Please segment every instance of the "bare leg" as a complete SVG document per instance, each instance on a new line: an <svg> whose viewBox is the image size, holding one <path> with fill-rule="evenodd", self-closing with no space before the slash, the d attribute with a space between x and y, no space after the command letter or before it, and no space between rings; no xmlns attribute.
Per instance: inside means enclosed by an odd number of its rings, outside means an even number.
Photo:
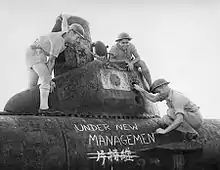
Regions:
<svg viewBox="0 0 220 170"><path fill-rule="evenodd" d="M150 92L150 85L149 84L142 73L141 72L142 80L142 81L146 90L149 92Z"/></svg>
<svg viewBox="0 0 220 170"><path fill-rule="evenodd" d="M176 130L184 133L190 133L197 134L198 136L198 132L194 129L191 127L193 126L191 126L184 120L182 123ZM172 120L170 116L166 115L165 114L162 118L165 124L170 125L172 124L174 120L173 119Z"/></svg>
<svg viewBox="0 0 220 170"><path fill-rule="evenodd" d="M152 82L151 76L149 70L144 61L141 60L133 65L136 67L141 67L142 73L149 85L149 88L151 86Z"/></svg>
<svg viewBox="0 0 220 170"><path fill-rule="evenodd" d="M31 68L28 68L28 88L31 88L37 85L39 77L35 71Z"/></svg>
<svg viewBox="0 0 220 170"><path fill-rule="evenodd" d="M198 136L198 132L194 129L191 127L193 126L191 126L185 121L183 121L183 122L176 130L186 133L190 133L197 134Z"/></svg>
<svg viewBox="0 0 220 170"><path fill-rule="evenodd" d="M40 88L40 109L47 109L49 108L48 104L48 100L50 88L50 84L51 80L52 79L48 68L46 64L44 63L39 63L35 65L34 64L33 68L39 76L41 83L41 84L39 88Z"/></svg>

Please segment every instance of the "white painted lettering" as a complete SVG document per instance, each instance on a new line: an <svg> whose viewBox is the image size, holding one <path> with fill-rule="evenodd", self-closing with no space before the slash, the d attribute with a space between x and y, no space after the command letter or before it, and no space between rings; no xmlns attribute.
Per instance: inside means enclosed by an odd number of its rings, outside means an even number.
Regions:
<svg viewBox="0 0 220 170"><path fill-rule="evenodd" d="M123 130L130 130L130 128L128 127L131 127L127 124L123 124Z"/></svg>
<svg viewBox="0 0 220 170"><path fill-rule="evenodd" d="M105 147L106 145L105 138L101 135L99 135L99 144L102 145L102 142Z"/></svg>
<svg viewBox="0 0 220 170"><path fill-rule="evenodd" d="M104 129L103 128L103 124L98 124L97 127L99 131L103 131Z"/></svg>
<svg viewBox="0 0 220 170"><path fill-rule="evenodd" d="M108 124L103 124L104 128L106 131L111 130Z"/></svg>
<svg viewBox="0 0 220 170"><path fill-rule="evenodd" d="M74 128L75 128L75 130L77 130L77 131L84 131L84 129L81 124L78 126L76 124L74 124ZM79 127L79 126L81 126ZM81 127L81 128L80 127Z"/></svg>
<svg viewBox="0 0 220 170"><path fill-rule="evenodd" d="M121 134L120 139L123 145L127 145L127 140L125 136L123 134L122 136Z"/></svg>
<svg viewBox="0 0 220 170"><path fill-rule="evenodd" d="M135 125L131 126L133 125L129 125L132 130L138 130L137 124L136 123L132 123Z"/></svg>
<svg viewBox="0 0 220 170"><path fill-rule="evenodd" d="M114 146L116 146L118 142L120 145L122 145L122 144L119 137L118 136L114 136Z"/></svg>
<svg viewBox="0 0 220 170"><path fill-rule="evenodd" d="M120 130L118 129L122 130L123 130L123 129L122 125L120 125L116 124L115 126L116 130Z"/></svg>
<svg viewBox="0 0 220 170"><path fill-rule="evenodd" d="M134 139L134 143L137 144L137 141L141 143L142 144L143 144L141 136L138 134L137 137L134 135L133 134Z"/></svg>
<svg viewBox="0 0 220 170"><path fill-rule="evenodd" d="M133 135L127 135L127 141L128 145L134 145L136 144L131 142L133 138L133 142L134 142L134 138L133 137L132 139Z"/></svg>
<svg viewBox="0 0 220 170"><path fill-rule="evenodd" d="M150 133L152 134L147 134L148 138L150 142L151 143L155 143L156 141L156 137L155 139L154 133Z"/></svg>
<svg viewBox="0 0 220 170"><path fill-rule="evenodd" d="M92 124L88 124L89 128L90 126L91 131L96 131L97 129L97 127L96 126Z"/></svg>
<svg viewBox="0 0 220 170"><path fill-rule="evenodd" d="M82 125L84 129L84 131L91 131L90 127L87 125Z"/></svg>
<svg viewBox="0 0 220 170"><path fill-rule="evenodd" d="M94 141L97 147L98 145L99 147L99 142L97 136L95 135L91 136L93 135L89 135L89 145L91 146Z"/></svg>
<svg viewBox="0 0 220 170"><path fill-rule="evenodd" d="M108 137L110 136L106 136L106 145L109 146L109 145L113 146L113 142L114 140L113 136Z"/></svg>
<svg viewBox="0 0 220 170"><path fill-rule="evenodd" d="M146 137L145 134L141 134L142 139L144 144L150 144L148 137L146 141Z"/></svg>

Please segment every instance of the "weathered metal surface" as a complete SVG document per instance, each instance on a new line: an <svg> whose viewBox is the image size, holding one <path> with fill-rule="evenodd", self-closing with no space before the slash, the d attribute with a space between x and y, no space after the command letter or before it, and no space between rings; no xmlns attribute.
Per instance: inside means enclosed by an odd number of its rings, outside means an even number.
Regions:
<svg viewBox="0 0 220 170"><path fill-rule="evenodd" d="M136 82L143 86L139 75L135 72L121 71L113 69L106 69L102 63L97 61L94 61L83 67L74 69L55 78L56 88L54 92L50 94L49 99L49 105L53 108L66 112L73 113L88 112L88 111L92 114L105 114L128 115L135 115L142 114L144 110L143 102L142 98L139 93L137 93L131 90L131 83ZM38 86L32 89L27 90L17 94L10 99L5 106L4 110L11 112L29 112L33 113L38 111L39 105L39 90ZM150 112L146 114L154 114ZM149 104L149 107L153 106Z"/></svg>
<svg viewBox="0 0 220 170"><path fill-rule="evenodd" d="M187 142L172 144L172 143L161 146L162 148L171 149L192 149L199 148L203 147L205 153L206 152L214 152L214 150L220 153L220 120L215 119L205 119L203 122L203 123L199 130L198 128L199 136L196 142ZM213 151L210 149L214 149ZM219 146L218 144L219 142ZM211 146L212 145L214 146Z"/></svg>
<svg viewBox="0 0 220 170"><path fill-rule="evenodd" d="M124 154L125 158L114 162L126 165L126 159L134 159L134 161L128 160L128 163L132 163L134 165L140 151L147 148L149 149L161 144L180 141L184 139L184 135L179 132L174 132L167 135L157 135L153 133L160 125L158 118L146 120L142 119L138 120L131 120L99 119L67 117L22 116L18 116L0 115L0 129L1 133L0 144L1 148L0 155L0 165L1 169L67 169L74 169L90 167L93 165L98 168L102 168L111 164L112 160L102 157L97 160L98 156L98 152L105 152L106 155L111 150L117 149L118 154L126 150L128 154L132 151L132 155L136 155L136 157L129 157L130 155Z"/></svg>
<svg viewBox="0 0 220 170"><path fill-rule="evenodd" d="M63 138L62 135L59 124L57 123L56 118L49 118L51 119L41 117L29 116L22 117L16 116L0 116L0 130L1 134L0 143L0 165L1 169L8 170L16 169L21 170L21 169L25 170L30 169L36 170L43 169L62 169L66 168L66 156Z"/></svg>
<svg viewBox="0 0 220 170"><path fill-rule="evenodd" d="M139 164L144 160L145 164L152 168L166 167L173 168L173 161L181 159L185 159L184 167L192 166L197 162L207 162L211 160L214 162L219 162L219 146L215 145L215 141L220 137L214 130L218 130L218 122L211 120L205 120L204 124L207 128L214 125L216 128L200 132L200 141L206 141L206 143L200 143L185 141L185 135L179 132L174 131L165 135L159 135L154 133L157 128L166 126L160 118L142 119L92 118L85 118L72 116L68 117L64 116L42 116L20 115L10 115L6 112L1 112L0 121L0 130L1 134L0 143L1 148L0 155L0 165L1 169L24 169L73 169L108 169L112 166L116 169L122 168L139 169L144 168ZM160 162L160 166L156 164L158 158Z"/></svg>

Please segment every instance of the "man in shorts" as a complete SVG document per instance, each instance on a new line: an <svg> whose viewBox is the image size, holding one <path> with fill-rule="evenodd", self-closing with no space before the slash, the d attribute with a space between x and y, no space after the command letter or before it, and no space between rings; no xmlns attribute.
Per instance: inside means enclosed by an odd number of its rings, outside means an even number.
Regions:
<svg viewBox="0 0 220 170"><path fill-rule="evenodd" d="M29 80L28 84L29 88L31 88L37 85L39 78L41 82L39 87L40 91L40 107L38 112L42 114L47 113L54 113L54 110L50 109L48 105L48 101L49 93L51 87L52 77L51 75L54 67L55 61L59 54L66 49L65 43L70 42L68 43L73 43L78 41L82 38L84 38L84 30L82 26L78 24L73 24L69 26L67 22L68 15L61 15L62 23L62 29L60 32L50 33L47 35L40 36L27 50L26 55L26 63L28 68Z"/></svg>
<svg viewBox="0 0 220 170"><path fill-rule="evenodd" d="M153 102L166 101L166 103L168 107L167 113L168 114L163 117L164 122L169 126L165 129L159 128L155 131L160 134L165 134L171 131L176 129L177 130L183 132L187 134L192 134L193 138L198 136L198 131L197 131L200 127L202 123L202 117L200 112L199 107L198 107L186 97L184 95L177 91L172 89L168 86L169 82L168 82L164 79L159 79L155 81L154 82L151 87L151 91L152 93L156 93L156 95L151 94L143 89L139 86L135 84L133 88L141 92L145 97L145 99L147 99Z"/></svg>
<svg viewBox="0 0 220 170"><path fill-rule="evenodd" d="M119 34L116 40L116 44L112 46L109 52L110 54L110 62L125 62L127 65L129 70L132 71L133 71L134 67L138 69L139 68L141 68L141 72L148 84L147 87L148 89L150 87L152 82L151 77L149 70L144 61L140 59L140 56L137 51L134 45L130 42L132 38L127 33L123 32Z"/></svg>

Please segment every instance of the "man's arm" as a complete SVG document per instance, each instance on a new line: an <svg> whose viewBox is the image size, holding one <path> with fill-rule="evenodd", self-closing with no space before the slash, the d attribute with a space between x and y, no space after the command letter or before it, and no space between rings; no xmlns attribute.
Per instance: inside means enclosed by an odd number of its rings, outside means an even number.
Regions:
<svg viewBox="0 0 220 170"><path fill-rule="evenodd" d="M152 102L155 102L153 103L160 101L161 101L160 97L161 96L157 95L156 96L149 93L139 86L135 84L134 87L134 88L142 93L146 98Z"/></svg>
<svg viewBox="0 0 220 170"><path fill-rule="evenodd" d="M47 63L47 65L51 76L55 63L55 57L51 56L50 55Z"/></svg>
<svg viewBox="0 0 220 170"><path fill-rule="evenodd" d="M184 114L184 103L186 102L184 97L180 95L176 96L175 95L175 99L174 97L172 101L174 102L172 104L174 108L173 107L174 116L175 114L175 119L171 125L170 125L165 129L163 131L164 134L169 132L179 127L182 122L183 122Z"/></svg>
<svg viewBox="0 0 220 170"><path fill-rule="evenodd" d="M68 19L70 16L71 15L63 14L62 15L62 20L61 31L67 31L69 27L68 23Z"/></svg>
<svg viewBox="0 0 220 170"><path fill-rule="evenodd" d="M49 36L50 45L50 49L48 63L47 62L48 68L50 71L51 74L54 67L55 63L55 60L58 56L63 45L63 42L60 40L61 41L57 40L57 41L52 38L54 37Z"/></svg>
<svg viewBox="0 0 220 170"><path fill-rule="evenodd" d="M130 64L134 64L139 61L140 61L140 56L137 51L134 45L132 44L130 44L132 53L135 58L135 59L130 62Z"/></svg>

